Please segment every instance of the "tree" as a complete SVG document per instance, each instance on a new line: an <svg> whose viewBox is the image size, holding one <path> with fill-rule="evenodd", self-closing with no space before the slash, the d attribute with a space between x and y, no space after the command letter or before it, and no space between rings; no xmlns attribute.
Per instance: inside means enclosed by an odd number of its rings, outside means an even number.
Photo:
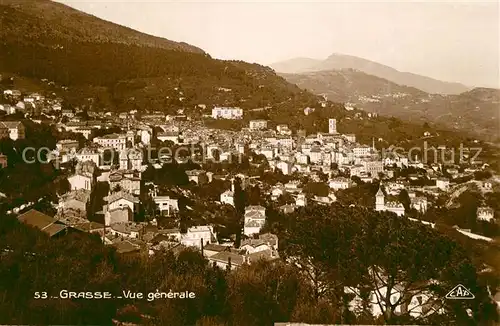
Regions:
<svg viewBox="0 0 500 326"><path fill-rule="evenodd" d="M252 186L247 189L247 199L248 205L259 205L263 204L264 200L260 189L259 186Z"/></svg>
<svg viewBox="0 0 500 326"><path fill-rule="evenodd" d="M245 210L246 202L246 196L245 192L242 188L240 178L234 178L234 202L235 208L237 215L238 221L240 225L239 231L236 235L235 247L236 245L237 249L240 245L243 228Z"/></svg>
<svg viewBox="0 0 500 326"><path fill-rule="evenodd" d="M307 322L311 320L311 316L307 316L303 313L304 305L308 307L314 307L309 286L304 282L302 277L294 268L281 262L270 263L263 261L257 261L251 265L242 267L229 277L228 301L231 311L238 312L232 315L232 321L234 325L269 325L279 320L293 320L294 314L300 318L299 322ZM329 322L333 322L334 318L330 317Z"/></svg>
<svg viewBox="0 0 500 326"><path fill-rule="evenodd" d="M142 179L146 182L151 182L155 180L156 170L152 165L152 164L149 163L147 166L146 170L142 173Z"/></svg>
<svg viewBox="0 0 500 326"><path fill-rule="evenodd" d="M305 193L311 195L321 196L323 197L328 196L329 192L329 187L323 182L310 182L305 185L304 190Z"/></svg>
<svg viewBox="0 0 500 326"><path fill-rule="evenodd" d="M432 303L436 309L444 309L445 314L440 317L440 323L470 324L492 320L497 320L498 316L492 312L490 299L484 286L480 285L476 270L465 249L451 239L440 234L432 228L398 217L388 212L376 212L362 208L346 208L337 204L330 207L304 211L299 214L292 214L293 220L285 231L278 235L284 244L280 245L282 256L297 266L312 284L317 298L332 298L341 313L341 319L345 321L350 315L346 309L347 303L351 298L344 293L346 288L356 295L362 297L362 291L374 294L375 301L369 303L378 306L386 323L393 323L400 319L395 312L397 307L410 303L411 299L420 295L424 298L422 305L429 304L428 298L435 299ZM444 300L444 295L457 284L463 284L476 295L477 301L471 302L455 302L451 300ZM471 318L464 311L468 308L476 312ZM425 322L427 317L420 315L419 319Z"/></svg>
<svg viewBox="0 0 500 326"><path fill-rule="evenodd" d="M398 198L399 202L401 202L402 203L404 207L406 212L409 212L411 208L410 205L411 205L411 201L408 193L406 189L402 189L399 193Z"/></svg>

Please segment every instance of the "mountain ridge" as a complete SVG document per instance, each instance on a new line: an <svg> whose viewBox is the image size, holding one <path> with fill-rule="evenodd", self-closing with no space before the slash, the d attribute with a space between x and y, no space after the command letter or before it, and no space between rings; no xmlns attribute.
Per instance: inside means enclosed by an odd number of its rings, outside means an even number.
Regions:
<svg viewBox="0 0 500 326"><path fill-rule="evenodd" d="M366 59L354 56L334 53L325 59L321 60L306 58L296 58L274 63L269 65L279 73L301 73L350 68L359 70L368 74L383 78L400 85L415 87L428 93L437 94L458 94L470 89L470 87L457 83L442 81L429 77L409 72L403 72L389 66Z"/></svg>
<svg viewBox="0 0 500 326"><path fill-rule="evenodd" d="M22 35L23 40L30 40L34 42L47 44L73 42L77 41L82 42L133 44L144 46L161 48L171 50L207 54L202 49L184 42L177 42L137 31L128 27L106 21L90 14L83 12L58 2L47 0L18 1L13 0L1 0L0 5L1 14L0 19L0 38L9 39L16 35Z"/></svg>
<svg viewBox="0 0 500 326"><path fill-rule="evenodd" d="M382 78L353 69L334 70L310 72L299 74L279 74L290 82L319 95L326 95L329 100L353 104L357 107L366 111L394 117L409 121L422 123L429 122L444 126L452 130L463 130L493 141L499 140L500 120L500 89L479 87L455 95L429 94L417 88L397 84Z"/></svg>

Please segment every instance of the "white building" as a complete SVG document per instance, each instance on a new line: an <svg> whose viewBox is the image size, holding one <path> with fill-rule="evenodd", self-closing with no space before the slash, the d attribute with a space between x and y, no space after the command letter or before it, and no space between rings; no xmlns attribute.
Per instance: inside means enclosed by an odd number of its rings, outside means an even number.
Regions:
<svg viewBox="0 0 500 326"><path fill-rule="evenodd" d="M131 210L132 213L138 211L140 202L138 198L131 194L127 192L122 190L111 194L103 198L108 203L104 207L104 212L110 211L116 209L116 208L127 207Z"/></svg>
<svg viewBox="0 0 500 326"><path fill-rule="evenodd" d="M84 162L78 162L76 167L75 172L72 176L68 177L68 181L70 184L71 190L75 190L84 189L90 191L92 191L97 181L96 175L97 171L97 168L94 162L88 161Z"/></svg>
<svg viewBox="0 0 500 326"><path fill-rule="evenodd" d="M234 192L230 190L227 190L220 195L220 202L224 204L228 204L229 205L234 206Z"/></svg>
<svg viewBox="0 0 500 326"><path fill-rule="evenodd" d="M372 148L366 145L360 145L362 146L358 146L354 147L352 151L353 151L355 157L363 157L370 156Z"/></svg>
<svg viewBox="0 0 500 326"><path fill-rule="evenodd" d="M105 223L106 226L118 224L116 223L126 223L132 221L133 221L133 216L132 212L129 207L125 206L121 206L123 207L119 207L111 209L106 211L104 215ZM117 233L122 233L124 232L120 232L120 228L118 226ZM110 233L114 234L116 233L112 232ZM136 237L134 236L132 235L132 237Z"/></svg>
<svg viewBox="0 0 500 326"><path fill-rule="evenodd" d="M315 109L310 107L306 107L304 110L304 113L306 116L314 112L315 110Z"/></svg>
<svg viewBox="0 0 500 326"><path fill-rule="evenodd" d="M154 196L153 199L160 212L160 214L169 216L174 213L179 211L178 203L178 199L171 198L168 196Z"/></svg>
<svg viewBox="0 0 500 326"><path fill-rule="evenodd" d="M93 128L87 127L81 127L83 128L79 128L74 131L75 133L79 133L83 135L86 139L89 139L92 134Z"/></svg>
<svg viewBox="0 0 500 326"><path fill-rule="evenodd" d="M411 207L423 214L427 211L428 207L428 202L426 197L415 197L411 198Z"/></svg>
<svg viewBox="0 0 500 326"><path fill-rule="evenodd" d="M141 150L135 149L125 149L120 152L119 156L119 160L120 170L141 170L143 159L143 154Z"/></svg>
<svg viewBox="0 0 500 326"><path fill-rule="evenodd" d="M250 236L254 234L259 233L261 229L264 225L266 220L266 209L261 206L249 206L245 208L244 234L247 236Z"/></svg>
<svg viewBox="0 0 500 326"><path fill-rule="evenodd" d="M445 178L439 178L436 180L436 184L437 188L443 191L448 191L449 189L450 182L449 179Z"/></svg>
<svg viewBox="0 0 500 326"><path fill-rule="evenodd" d="M408 157L405 156L400 154L394 153L388 153L384 155L386 156L382 158L384 165L389 166L395 165L400 168L404 166L408 166Z"/></svg>
<svg viewBox="0 0 500 326"><path fill-rule="evenodd" d="M307 199L305 195L305 194L301 194L303 193L297 195L296 200L295 202L296 206L305 207L307 204Z"/></svg>
<svg viewBox="0 0 500 326"><path fill-rule="evenodd" d="M338 178L330 179L328 183L329 187L334 190L346 189L350 187L353 183L350 179L344 177L340 177Z"/></svg>
<svg viewBox="0 0 500 326"><path fill-rule="evenodd" d="M394 213L398 215L399 216L403 216L405 213L405 209L403 205L399 202L385 202L385 196L380 187L376 195L375 210L378 211L389 211Z"/></svg>
<svg viewBox="0 0 500 326"><path fill-rule="evenodd" d="M25 128L23 124L19 121L0 121L0 129L2 129L6 130L6 134L9 138L13 140L24 139L25 137ZM0 137L5 136L5 133L0 130Z"/></svg>
<svg viewBox="0 0 500 326"><path fill-rule="evenodd" d="M356 135L354 134L347 134L343 135L346 140L351 143L355 143L356 141Z"/></svg>
<svg viewBox="0 0 500 326"><path fill-rule="evenodd" d="M12 106L8 104L0 104L0 110L6 112L7 115L12 114L14 114L16 111L16 107ZM23 104L24 106L24 103Z"/></svg>
<svg viewBox="0 0 500 326"><path fill-rule="evenodd" d="M321 164L322 162L323 155L322 151L320 147L312 147L309 152L309 158L311 163L316 164Z"/></svg>
<svg viewBox="0 0 500 326"><path fill-rule="evenodd" d="M276 129L279 134L284 135L291 135L292 133L291 129L289 129L288 125L284 124L279 124L281 125L277 125Z"/></svg>
<svg viewBox="0 0 500 326"><path fill-rule="evenodd" d="M276 200L285 193L285 189L283 185L281 184L276 184L276 185L272 187L271 192L271 198L274 200Z"/></svg>
<svg viewBox="0 0 500 326"><path fill-rule="evenodd" d="M301 184L299 180L293 180L285 184L284 185L285 191L291 193L296 193L301 192L302 189L300 188Z"/></svg>
<svg viewBox="0 0 500 326"><path fill-rule="evenodd" d="M295 159L297 163L297 164L301 164L305 165L309 164L309 156L305 154L298 152L295 155Z"/></svg>
<svg viewBox="0 0 500 326"><path fill-rule="evenodd" d="M364 161L363 164L365 173L370 175L371 177L378 178L379 173L383 173L384 171L384 165L382 161Z"/></svg>
<svg viewBox="0 0 500 326"><path fill-rule="evenodd" d="M286 161L278 161L276 164L276 169L277 169L281 170L284 175L287 175L292 174L293 163Z"/></svg>
<svg viewBox="0 0 500 326"><path fill-rule="evenodd" d="M394 314L398 315L402 315L407 313L414 318L421 318L436 313L443 313L444 311L438 300L437 302L430 292L424 290L412 293L407 290L400 284L396 284L391 290L389 296L391 304L395 304L399 301L400 303L394 308ZM371 291L368 296L368 301L370 312L374 317L380 317L386 309L391 309L385 305L385 300L388 290L387 286L380 284L377 288ZM345 287L343 292L354 294L355 296L349 303L350 311L359 312L363 311L363 300L358 289L355 288Z"/></svg>
<svg viewBox="0 0 500 326"><path fill-rule="evenodd" d="M76 140L67 139L65 140L60 140L60 141L56 143L56 149L59 151L76 152L76 151L79 147L79 142Z"/></svg>
<svg viewBox="0 0 500 326"><path fill-rule="evenodd" d="M145 145L149 145L151 141L151 133L149 131L145 130L141 130L140 135L141 139L141 143Z"/></svg>
<svg viewBox="0 0 500 326"><path fill-rule="evenodd" d="M198 185L202 185L207 183L208 181L208 177L205 170L187 170L186 173L188 177L188 180L191 181L195 182Z"/></svg>
<svg viewBox="0 0 500 326"><path fill-rule="evenodd" d="M267 121L265 120L252 120L249 122L249 126L250 130L262 130L267 128Z"/></svg>
<svg viewBox="0 0 500 326"><path fill-rule="evenodd" d="M111 191L118 188L127 192L134 195L140 195L141 191L141 173L137 171L133 170L122 170L118 171L114 171L110 173L108 178Z"/></svg>
<svg viewBox="0 0 500 326"><path fill-rule="evenodd" d="M186 246L198 247L200 250L202 241L204 245L209 244L216 242L216 235L214 231L212 226L197 226L193 227L190 227L185 234L181 234L181 238L180 243Z"/></svg>
<svg viewBox="0 0 500 326"><path fill-rule="evenodd" d="M265 147L260 150L260 154L264 155L268 161L272 160L275 156L275 150L271 147Z"/></svg>
<svg viewBox="0 0 500 326"><path fill-rule="evenodd" d="M126 147L127 140L127 136L126 135L116 134L111 134L100 137L96 137L93 141L101 146L105 148L113 148L120 151L120 150L124 150Z"/></svg>
<svg viewBox="0 0 500 326"><path fill-rule="evenodd" d="M77 160L83 162L90 161L95 162L96 166L100 166L101 159L101 154L94 150L89 148L82 148L81 150L77 152L75 156Z"/></svg>
<svg viewBox="0 0 500 326"><path fill-rule="evenodd" d="M479 207L477 210L477 219L485 221L490 222L494 219L494 211L492 208L488 207Z"/></svg>
<svg viewBox="0 0 500 326"><path fill-rule="evenodd" d="M157 138L159 140L163 142L168 141L170 141L174 143L174 144L178 144L180 141L179 136L179 132L173 131L166 131L168 132L158 133Z"/></svg>
<svg viewBox="0 0 500 326"><path fill-rule="evenodd" d="M214 107L212 110L212 118L217 119L221 118L224 119L242 119L243 117L243 111L241 108L233 107L235 108L227 107Z"/></svg>
<svg viewBox="0 0 500 326"><path fill-rule="evenodd" d="M337 134L337 123L336 119L329 119L329 134Z"/></svg>

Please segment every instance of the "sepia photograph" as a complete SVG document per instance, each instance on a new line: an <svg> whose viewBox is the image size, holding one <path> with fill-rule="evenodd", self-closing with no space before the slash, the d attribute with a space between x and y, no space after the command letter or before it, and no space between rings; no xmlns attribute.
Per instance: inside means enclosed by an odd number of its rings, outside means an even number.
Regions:
<svg viewBox="0 0 500 326"><path fill-rule="evenodd" d="M0 0L0 325L219 326L308 326L367 325L500 326L500 1L402 0Z"/></svg>

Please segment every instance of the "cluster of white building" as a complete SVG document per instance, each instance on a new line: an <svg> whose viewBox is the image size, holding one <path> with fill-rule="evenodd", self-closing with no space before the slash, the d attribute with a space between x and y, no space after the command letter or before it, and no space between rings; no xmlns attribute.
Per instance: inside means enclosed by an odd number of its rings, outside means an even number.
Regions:
<svg viewBox="0 0 500 326"><path fill-rule="evenodd" d="M233 107L214 107L212 110L212 118L215 119L242 119L243 117L243 111L241 108Z"/></svg>

